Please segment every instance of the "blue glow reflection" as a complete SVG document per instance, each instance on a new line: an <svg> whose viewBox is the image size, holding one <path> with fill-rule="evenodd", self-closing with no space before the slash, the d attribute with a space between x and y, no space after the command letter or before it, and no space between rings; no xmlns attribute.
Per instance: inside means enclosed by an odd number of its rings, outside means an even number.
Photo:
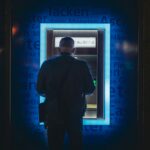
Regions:
<svg viewBox="0 0 150 150"><path fill-rule="evenodd" d="M86 24L80 23L41 23L40 26L40 66L46 59L46 48L47 42L46 37L48 28L49 29L51 30L56 29L86 29L84 30L91 29L100 29L104 30L104 119L83 119L83 124L86 125L110 125L110 24L106 23L107 24L95 23L84 23ZM44 100L43 97L40 97L40 102L41 104ZM39 123L42 124L44 123Z"/></svg>

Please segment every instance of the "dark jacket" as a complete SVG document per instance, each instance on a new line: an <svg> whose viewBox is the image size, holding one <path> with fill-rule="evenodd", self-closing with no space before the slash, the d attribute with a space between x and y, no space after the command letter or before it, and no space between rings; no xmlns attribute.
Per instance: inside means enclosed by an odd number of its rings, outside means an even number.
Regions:
<svg viewBox="0 0 150 150"><path fill-rule="evenodd" d="M82 115L84 114L85 100L85 96L86 94L90 94L94 91L95 87L94 88L93 80L88 67L86 63L84 61L78 60L71 56L67 53L62 53L62 55L52 58L48 60L43 63L38 75L37 88L38 93L41 95L45 95L46 99L50 101L56 97L60 97L61 98L60 103L61 101L62 110L72 115L75 114ZM67 76L66 78L64 77Z"/></svg>

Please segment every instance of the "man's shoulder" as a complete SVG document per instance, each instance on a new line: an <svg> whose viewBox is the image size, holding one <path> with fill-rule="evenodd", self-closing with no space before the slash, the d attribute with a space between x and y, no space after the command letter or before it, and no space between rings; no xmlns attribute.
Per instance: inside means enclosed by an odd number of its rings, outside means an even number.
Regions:
<svg viewBox="0 0 150 150"><path fill-rule="evenodd" d="M46 67L47 66L57 64L57 61L58 63L61 59L61 57L59 56L54 56L52 57L51 57L43 63ZM76 64L78 66L83 67L87 66L87 65L86 61L82 60L72 57L71 56L71 60L70 58L71 62L75 62L73 63Z"/></svg>
<svg viewBox="0 0 150 150"><path fill-rule="evenodd" d="M44 61L44 64L47 65L51 64L55 62L56 62L59 57L57 56L53 56Z"/></svg>
<svg viewBox="0 0 150 150"><path fill-rule="evenodd" d="M77 59L75 59L76 64L82 66L83 66L87 65L86 61Z"/></svg>

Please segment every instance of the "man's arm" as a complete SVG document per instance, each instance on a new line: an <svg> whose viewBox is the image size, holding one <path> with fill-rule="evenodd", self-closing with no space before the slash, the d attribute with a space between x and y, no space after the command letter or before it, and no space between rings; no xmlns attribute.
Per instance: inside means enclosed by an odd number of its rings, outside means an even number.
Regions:
<svg viewBox="0 0 150 150"><path fill-rule="evenodd" d="M45 96L46 90L46 63L44 62L41 67L38 74L37 85L36 90L37 88L37 92L42 96Z"/></svg>
<svg viewBox="0 0 150 150"><path fill-rule="evenodd" d="M84 65L84 75L83 79L84 77L83 81L84 79L83 89L85 94L89 94L93 93L94 89L95 91L95 86L94 85L92 76L88 67L86 63Z"/></svg>

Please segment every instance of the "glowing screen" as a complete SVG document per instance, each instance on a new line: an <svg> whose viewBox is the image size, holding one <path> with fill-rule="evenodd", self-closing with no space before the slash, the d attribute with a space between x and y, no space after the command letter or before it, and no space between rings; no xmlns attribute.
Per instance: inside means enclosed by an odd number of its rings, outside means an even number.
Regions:
<svg viewBox="0 0 150 150"><path fill-rule="evenodd" d="M72 37L75 43L75 47L78 48L95 48L96 46L96 38L94 37ZM61 41L62 37L56 37L55 40L55 47L59 47L60 39Z"/></svg>

